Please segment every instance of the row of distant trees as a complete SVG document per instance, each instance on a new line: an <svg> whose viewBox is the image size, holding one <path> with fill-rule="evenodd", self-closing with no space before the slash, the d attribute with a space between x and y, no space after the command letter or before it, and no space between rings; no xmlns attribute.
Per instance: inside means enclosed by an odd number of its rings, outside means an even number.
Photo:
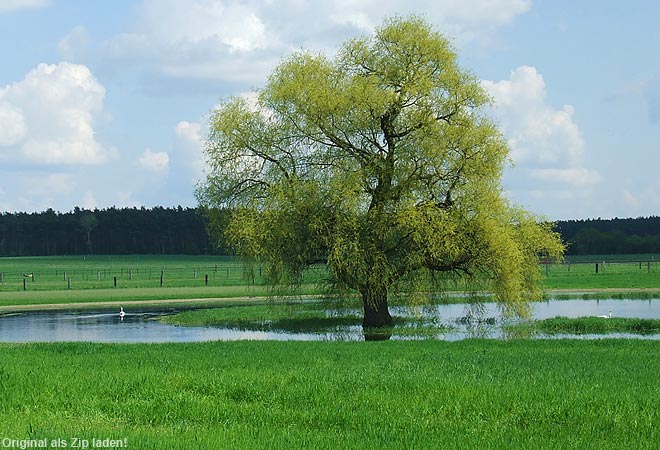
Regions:
<svg viewBox="0 0 660 450"><path fill-rule="evenodd" d="M568 244L567 255L618 254L660 253L660 217L654 216L645 218L627 218L576 220L561 221L557 222L557 230Z"/></svg>
<svg viewBox="0 0 660 450"><path fill-rule="evenodd" d="M64 214L51 210L35 213L0 213L0 256L37 256L93 254L232 254L231 250L222 238L222 224L227 223L228 211L208 210L201 208L116 208L90 210L77 208ZM660 253L660 217L645 218L570 220L557 222L557 230L568 245L567 255L646 253ZM207 221L210 215L219 216L221 220ZM208 231L206 223L213 223L216 229Z"/></svg>
<svg viewBox="0 0 660 450"><path fill-rule="evenodd" d="M205 229L206 218L211 212L196 208L119 208L114 208L89 210L77 208L70 212L60 213L50 209L44 212L32 213L5 213L0 215L0 256L33 256L99 254L199 254L228 253L222 242L211 242ZM221 210L213 214L224 214Z"/></svg>

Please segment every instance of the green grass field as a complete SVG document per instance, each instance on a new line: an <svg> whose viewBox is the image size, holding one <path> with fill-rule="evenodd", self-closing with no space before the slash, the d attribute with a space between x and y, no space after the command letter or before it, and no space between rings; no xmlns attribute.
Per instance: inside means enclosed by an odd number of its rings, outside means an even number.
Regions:
<svg viewBox="0 0 660 450"><path fill-rule="evenodd" d="M660 370L660 343L639 341L488 341L472 340L453 343L432 341L369 343L313 342L231 342L149 345L60 344L0 345L0 438L28 439L110 438L125 441L131 449L198 449L359 448L526 449L535 448L589 449L656 448L660 439L660 390L657 385L657 374Z"/></svg>
<svg viewBox="0 0 660 450"><path fill-rule="evenodd" d="M267 296L273 294L263 283L257 267L254 278L246 276L246 267L238 258L217 256L164 256L135 255L131 256L92 256L0 258L0 306L84 303L205 299ZM305 295L318 294L319 288L312 283L319 280L323 273L323 268L311 269L306 279L309 283L298 288L294 293Z"/></svg>
<svg viewBox="0 0 660 450"><path fill-rule="evenodd" d="M467 340L453 343L431 340L378 342L232 342L122 345L81 343L0 344L0 443L34 439L44 442L88 443L91 449L95 439L112 439L133 449L282 448L440 448L519 449L540 448L587 449L656 448L660 439L660 390L657 386L657 374L660 370L660 344L656 341L621 340L522 340L504 341ZM245 280L241 263L235 259L202 257L0 258L0 305L31 305L145 300L226 298L233 303L265 302L257 297L269 293L259 280ZM642 265L632 259L624 263L606 262L596 275L594 264L539 266L547 289L580 290L639 290L660 291L660 268L654 263ZM245 323L319 319L323 307L296 317L291 306L267 303L259 305L228 308L190 312L171 318L179 323L207 321L241 327ZM319 292L311 283L303 288L304 293ZM34 278L25 278L27 290L23 290L23 274L35 273ZM64 271L73 282L70 291L65 283ZM318 271L309 275L309 281L321 277ZM358 323L360 317L340 318ZM616 326L614 319L602 320ZM203 280L209 273L209 287ZM160 287L161 269L165 280Z"/></svg>
<svg viewBox="0 0 660 450"><path fill-rule="evenodd" d="M540 265L543 276L543 287L551 290L592 289L660 289L660 258L656 255L619 255L611 256L598 255L594 256L569 259L562 264Z"/></svg>
<svg viewBox="0 0 660 450"><path fill-rule="evenodd" d="M133 256L87 256L0 258L0 272L1 276L0 291L12 291L23 290L23 281L26 280L26 286L28 291L49 290L67 290L70 284L72 290L113 288L115 276L118 288L143 288L160 287L161 273L164 287L205 287L207 275L210 286L228 286L260 284L258 277L253 280L245 277L244 266L237 258L217 256L181 256L171 255L165 256L135 255Z"/></svg>
<svg viewBox="0 0 660 450"><path fill-rule="evenodd" d="M257 269L254 278L246 276L245 265L237 258L214 256L162 256L134 255L130 256L89 256L0 258L0 306L75 303L118 302L265 296L269 294ZM631 292L642 290L660 291L660 258L655 255L630 255L600 256L571 259L562 264L540 265L544 289L552 291L607 290L627 290ZM317 294L321 292L315 284L325 276L324 267L316 267L307 273L306 282L297 294ZM599 270L596 274L594 261L599 261ZM638 293L632 295L654 295L648 292ZM620 291L617 295L631 295Z"/></svg>

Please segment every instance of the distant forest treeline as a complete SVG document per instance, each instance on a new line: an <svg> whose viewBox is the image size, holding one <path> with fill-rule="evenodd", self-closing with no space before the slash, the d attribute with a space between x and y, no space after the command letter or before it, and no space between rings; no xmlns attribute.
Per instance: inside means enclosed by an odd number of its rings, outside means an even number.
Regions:
<svg viewBox="0 0 660 450"><path fill-rule="evenodd" d="M211 241L207 232L207 218L211 215L224 220L214 220L215 226L222 228L222 224L227 222L229 215L228 211L206 210L199 208L170 208L156 207L151 209L141 208L115 208L88 210L77 208L70 212L59 213L52 210L36 213L0 213L0 256L30 256L103 254L231 254L231 250L222 239ZM644 253L660 253L660 217L629 219L598 219L559 221L556 228L568 245L568 255ZM221 230L215 229L212 235L221 236Z"/></svg>
<svg viewBox="0 0 660 450"><path fill-rule="evenodd" d="M0 256L33 256L99 254L224 254L229 251L221 245L211 245L205 226L205 215L210 213L196 208L170 208L156 207L151 209L141 208L111 208L99 210L87 210L76 208L72 212L60 213L50 210L38 213L5 213L0 215Z"/></svg>
<svg viewBox="0 0 660 450"><path fill-rule="evenodd" d="M565 242L569 244L567 254L572 255L660 253L660 217L656 216L645 218L569 220L557 222L557 230L562 236Z"/></svg>

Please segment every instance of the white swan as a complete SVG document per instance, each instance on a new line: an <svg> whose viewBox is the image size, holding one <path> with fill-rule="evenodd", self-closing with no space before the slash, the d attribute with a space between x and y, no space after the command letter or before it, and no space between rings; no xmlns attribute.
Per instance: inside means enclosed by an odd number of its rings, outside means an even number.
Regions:
<svg viewBox="0 0 660 450"><path fill-rule="evenodd" d="M596 317L608 319L611 318L612 314L612 313L611 309L607 315L600 315Z"/></svg>
<svg viewBox="0 0 660 450"><path fill-rule="evenodd" d="M123 321L126 314L123 309L123 307L120 307L120 313L119 311L120 320L122 320Z"/></svg>

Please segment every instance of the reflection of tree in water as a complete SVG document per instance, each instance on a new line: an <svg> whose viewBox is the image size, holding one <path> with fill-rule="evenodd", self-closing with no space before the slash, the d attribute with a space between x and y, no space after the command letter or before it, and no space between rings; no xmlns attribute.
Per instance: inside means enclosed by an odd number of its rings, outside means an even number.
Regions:
<svg viewBox="0 0 660 450"><path fill-rule="evenodd" d="M356 326L352 327L338 328L322 336L319 340L324 341L338 341L342 342L353 341L359 340L363 338L363 330L361 326Z"/></svg>
<svg viewBox="0 0 660 450"><path fill-rule="evenodd" d="M507 340L527 339L531 339L537 336L533 326L509 326L503 325L501 329L502 331L502 337Z"/></svg>
<svg viewBox="0 0 660 450"><path fill-rule="evenodd" d="M497 321L495 317L488 317L485 303L476 301L465 304L464 315L457 320L457 322L464 326L470 338L483 338L490 337L496 327Z"/></svg>

